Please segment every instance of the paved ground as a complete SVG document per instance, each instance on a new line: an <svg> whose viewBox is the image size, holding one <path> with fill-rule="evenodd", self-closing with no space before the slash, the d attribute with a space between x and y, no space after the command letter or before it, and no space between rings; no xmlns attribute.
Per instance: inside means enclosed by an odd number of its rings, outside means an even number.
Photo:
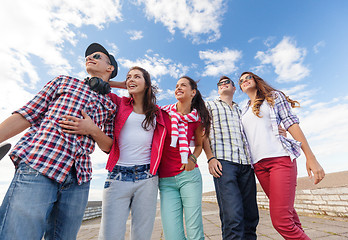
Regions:
<svg viewBox="0 0 348 240"><path fill-rule="evenodd" d="M308 236L313 240L330 240L337 239L341 240L348 239L348 218L338 218L318 216L308 216L300 215L300 219L304 229ZM217 204L210 202L203 202L203 218L204 230L206 239L213 240L221 240L220 223ZM268 210L260 210L260 221L257 230L258 239L262 240L279 239L283 239L272 227ZM100 218L89 220L84 222L81 227L78 236L78 240L91 240L97 239L100 222ZM155 225L152 237L152 240L164 240L160 217L159 209L157 209L157 216L155 221ZM130 220L127 223L127 233L129 231ZM126 236L127 240L129 239L129 232Z"/></svg>

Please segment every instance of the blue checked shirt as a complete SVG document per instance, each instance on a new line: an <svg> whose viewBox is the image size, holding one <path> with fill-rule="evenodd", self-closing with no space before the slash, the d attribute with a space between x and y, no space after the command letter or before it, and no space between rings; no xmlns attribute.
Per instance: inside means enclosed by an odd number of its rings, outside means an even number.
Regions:
<svg viewBox="0 0 348 240"><path fill-rule="evenodd" d="M66 76L59 76L46 84L42 90L30 101L25 106L14 112L21 114L32 125L16 145L10 154L10 156L16 167L23 161L30 166L49 178L61 183L64 181L72 166L75 165L79 185L91 179L92 171L91 161L89 155L95 150L95 142L91 137L84 135L70 134L64 133L58 123L63 115L69 115L77 117L81 117L81 110L84 110L91 118L108 136L113 137L113 122L116 112L116 106L107 95L101 95L91 90L85 82L78 79Z"/></svg>
<svg viewBox="0 0 348 240"><path fill-rule="evenodd" d="M266 102L270 109L270 116L272 127L272 131L274 134L280 141L292 160L298 158L301 154L301 143L293 139L286 138L279 134L278 127L282 122L286 131L291 125L295 124L299 124L299 120L297 116L293 113L291 107L289 103L286 99L284 95L277 91L273 91L274 101L274 107L271 106ZM246 107L242 111L242 116L246 113L249 107L249 102Z"/></svg>
<svg viewBox="0 0 348 240"><path fill-rule="evenodd" d="M225 102L219 99L213 101L207 101L206 105L211 117L211 121L210 142L212 152L215 157L220 160L224 160L229 161L240 164L249 165L251 164L251 159L248 145L241 121L241 113L239 108L237 104L233 103L232 108Z"/></svg>

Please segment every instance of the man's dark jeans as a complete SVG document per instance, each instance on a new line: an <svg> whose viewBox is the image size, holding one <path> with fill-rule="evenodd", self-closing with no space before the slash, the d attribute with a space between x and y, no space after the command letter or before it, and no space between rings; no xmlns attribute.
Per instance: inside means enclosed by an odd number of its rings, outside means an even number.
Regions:
<svg viewBox="0 0 348 240"><path fill-rule="evenodd" d="M229 161L219 160L222 165L222 176L218 178L214 177L214 181L218 203L220 210L220 217L222 225L222 236L224 240L241 239L256 239L256 228L259 221L259 217L256 196L256 186L254 172L250 165L245 165L234 163Z"/></svg>

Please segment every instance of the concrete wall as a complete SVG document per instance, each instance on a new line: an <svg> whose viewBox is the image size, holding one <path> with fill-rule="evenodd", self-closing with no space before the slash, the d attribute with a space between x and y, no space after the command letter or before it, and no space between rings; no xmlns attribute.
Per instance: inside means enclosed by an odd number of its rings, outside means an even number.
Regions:
<svg viewBox="0 0 348 240"><path fill-rule="evenodd" d="M296 191L295 204L295 208L297 212L300 212L312 214L318 214L332 216L344 217L348 217L348 189L347 185L342 187L328 188L315 189L299 190ZM258 204L259 208L269 209L269 202L267 197L263 191L258 191L257 196Z"/></svg>
<svg viewBox="0 0 348 240"><path fill-rule="evenodd" d="M313 189L297 190L295 200L295 208L297 212L301 213L312 214L316 214L341 217L348 217L348 185L343 187ZM102 213L101 206L101 202L97 202L93 204L89 204L86 209L83 220L86 220L94 218L100 217ZM263 191L259 190L257 193L257 199L259 208L269 209L269 201L267 197ZM208 202L212 202L216 203L216 197L214 192L203 196L203 201Z"/></svg>
<svg viewBox="0 0 348 240"><path fill-rule="evenodd" d="M100 217L101 217L102 213L102 205L101 207L102 202L101 201L98 201L94 202L89 202L87 206L84 214L83 221L86 220L95 218Z"/></svg>
<svg viewBox="0 0 348 240"><path fill-rule="evenodd" d="M329 216L348 217L348 171L339 172L326 174L325 178L320 183L316 185L313 184L313 180L307 177L297 178L297 188L295 202L295 210L300 213L328 215ZM84 220L99 217L101 216L101 201L97 201L95 202L89 202L85 213ZM269 200L258 183L257 201L258 201L259 208L269 209ZM203 197L202 201L217 203L216 199L215 192L203 193Z"/></svg>

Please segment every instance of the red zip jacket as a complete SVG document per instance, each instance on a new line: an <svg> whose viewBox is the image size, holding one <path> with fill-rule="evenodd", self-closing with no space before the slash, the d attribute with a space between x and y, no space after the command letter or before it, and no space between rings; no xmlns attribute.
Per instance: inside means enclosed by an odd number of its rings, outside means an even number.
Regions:
<svg viewBox="0 0 348 240"><path fill-rule="evenodd" d="M112 101L118 106L118 110L115 118L114 125L114 135L113 144L111 149L106 167L107 170L111 172L119 159L120 151L118 143L121 130L126 121L133 110L132 99L127 97L119 97L115 94L111 93L109 95ZM156 174L161 158L165 139L166 131L162 114L160 109L156 114L156 125L152 141L151 155L150 166L150 173L154 175Z"/></svg>

